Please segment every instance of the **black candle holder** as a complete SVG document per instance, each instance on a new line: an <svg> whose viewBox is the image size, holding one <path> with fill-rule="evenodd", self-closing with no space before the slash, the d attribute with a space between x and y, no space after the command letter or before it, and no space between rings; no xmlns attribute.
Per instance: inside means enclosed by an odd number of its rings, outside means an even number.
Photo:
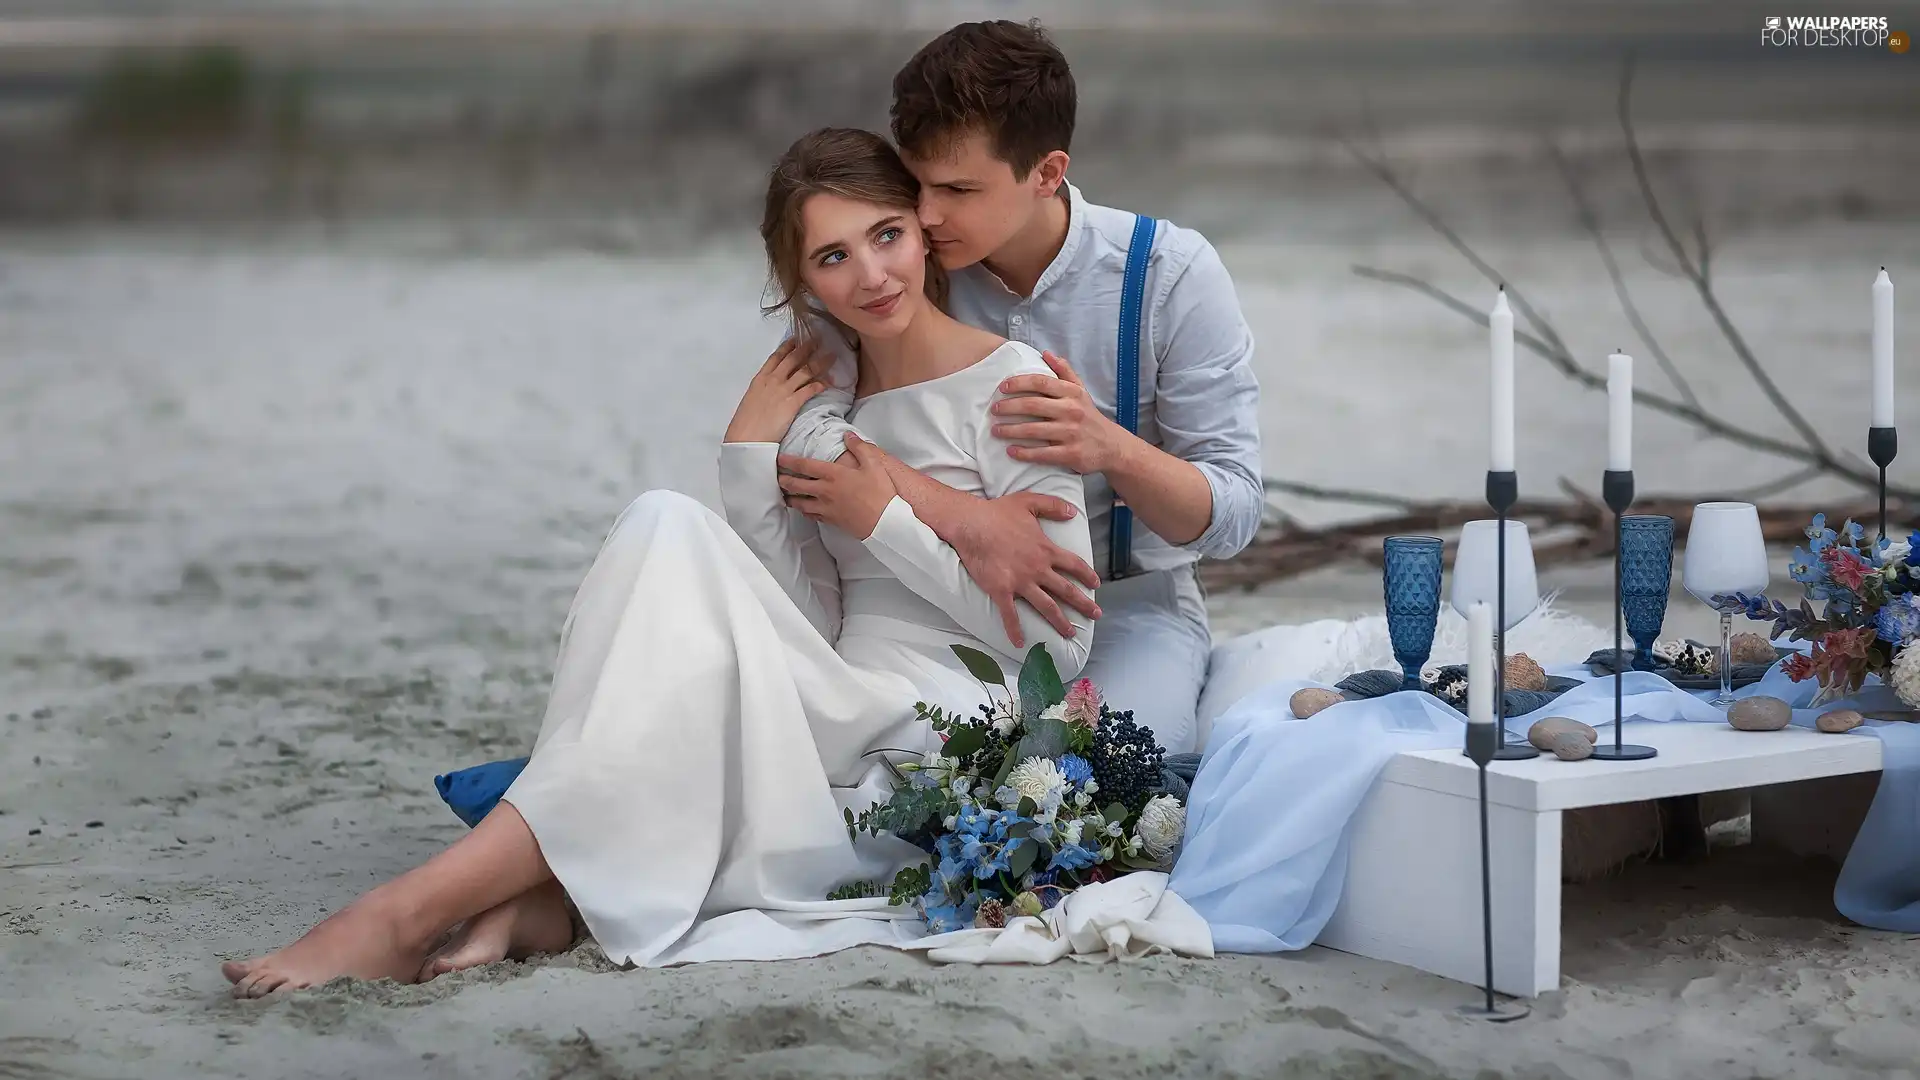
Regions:
<svg viewBox="0 0 1920 1080"><path fill-rule="evenodd" d="M1507 740L1505 730L1504 698L1506 653L1504 646L1506 595L1506 526L1509 512L1517 500L1517 474L1512 471L1488 471L1486 482L1486 497L1497 516L1496 556L1497 576L1494 633L1495 656L1494 671L1495 730L1499 733L1491 760L1524 760L1539 757L1539 751L1528 742L1513 743Z"/></svg>
<svg viewBox="0 0 1920 1080"><path fill-rule="evenodd" d="M1494 990L1491 901L1490 846L1487 775L1487 763L1496 759L1504 741L1502 723L1467 723L1466 753L1478 766L1480 837L1483 904L1483 941L1485 962L1484 1003L1459 1007L1458 1013L1494 1022L1509 1022L1530 1015L1530 1008L1515 1001L1496 1001Z"/></svg>
<svg viewBox="0 0 1920 1080"><path fill-rule="evenodd" d="M1870 459L1878 466L1879 478L1879 539L1886 540L1888 533L1887 492L1886 472L1897 453L1897 429L1890 427L1870 427L1868 434L1868 451Z"/></svg>
<svg viewBox="0 0 1920 1080"><path fill-rule="evenodd" d="M1626 668L1624 657L1622 600L1623 570L1622 533L1621 518L1634 498L1634 476L1631 470L1607 470L1603 477L1603 499L1615 515L1615 583L1614 598L1615 640L1614 661L1615 701L1614 738L1611 747L1603 743L1596 746L1592 754L1592 759L1619 761L1642 760L1657 756L1657 750L1649 746L1621 743L1623 689L1622 685Z"/></svg>

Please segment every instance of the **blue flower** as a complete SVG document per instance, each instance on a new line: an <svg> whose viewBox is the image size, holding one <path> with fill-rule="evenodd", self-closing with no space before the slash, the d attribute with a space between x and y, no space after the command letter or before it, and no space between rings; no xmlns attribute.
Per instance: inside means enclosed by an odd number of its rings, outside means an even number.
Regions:
<svg viewBox="0 0 1920 1080"><path fill-rule="evenodd" d="M1826 517L1824 513L1814 515L1810 527L1804 532L1811 542L1811 550L1816 555L1832 545L1839 538L1833 530L1826 528Z"/></svg>
<svg viewBox="0 0 1920 1080"><path fill-rule="evenodd" d="M1097 848L1091 848L1079 843L1063 845L1056 849L1048 867L1049 870L1065 869L1074 870L1084 869L1092 866L1099 861L1099 852Z"/></svg>
<svg viewBox="0 0 1920 1080"><path fill-rule="evenodd" d="M927 903L923 898L923 910L931 932L940 933L970 928L974 925L980 899L978 892L971 892L961 901L954 904L941 904Z"/></svg>
<svg viewBox="0 0 1920 1080"><path fill-rule="evenodd" d="M969 806L963 808L956 816L955 832L969 835L978 835L990 828L993 811L976 806Z"/></svg>
<svg viewBox="0 0 1920 1080"><path fill-rule="evenodd" d="M1806 549L1795 547L1789 562L1789 573L1792 580L1805 585L1815 585L1823 583L1828 575L1826 569L1817 556L1817 547L1815 552L1810 552Z"/></svg>
<svg viewBox="0 0 1920 1080"><path fill-rule="evenodd" d="M1092 770L1089 762L1077 755L1065 754L1058 761L1058 765L1068 784L1076 787L1092 777Z"/></svg>
<svg viewBox="0 0 1920 1080"><path fill-rule="evenodd" d="M1902 598L1888 603L1880 609L1875 622L1876 632L1881 639L1897 647L1907 644L1920 634L1920 605L1915 602L1918 598L1910 594Z"/></svg>
<svg viewBox="0 0 1920 1080"><path fill-rule="evenodd" d="M1843 530L1849 539L1856 541L1860 540L1864 538L1864 528L1860 523L1850 520L1843 525Z"/></svg>

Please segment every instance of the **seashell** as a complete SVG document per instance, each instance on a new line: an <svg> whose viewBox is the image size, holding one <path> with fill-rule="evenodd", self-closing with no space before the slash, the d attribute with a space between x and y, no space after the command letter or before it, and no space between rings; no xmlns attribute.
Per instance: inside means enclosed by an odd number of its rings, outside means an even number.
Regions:
<svg viewBox="0 0 1920 1080"><path fill-rule="evenodd" d="M1552 753L1561 760L1574 761L1590 757L1594 750L1594 743L1576 730L1559 729L1546 734L1545 739L1535 744Z"/></svg>
<svg viewBox="0 0 1920 1080"><path fill-rule="evenodd" d="M1303 719L1310 717L1327 708L1344 700L1338 692L1322 688L1310 687L1295 692L1289 699L1290 710L1296 718Z"/></svg>
<svg viewBox="0 0 1920 1080"><path fill-rule="evenodd" d="M1731 650L1732 660L1735 665L1748 664L1772 664L1778 659L1778 655L1770 642L1763 635L1748 632L1735 635L1731 638Z"/></svg>
<svg viewBox="0 0 1920 1080"><path fill-rule="evenodd" d="M1766 696L1757 696L1739 700L1728 710L1728 722L1736 729L1747 731L1771 731L1783 729L1791 722L1791 709L1788 703L1778 698Z"/></svg>
<svg viewBox="0 0 1920 1080"><path fill-rule="evenodd" d="M1569 733L1578 735L1591 745L1597 741L1598 733L1594 728L1569 718L1556 716L1544 718L1531 726L1528 733L1529 743L1542 750L1553 750L1550 740L1561 734Z"/></svg>
<svg viewBox="0 0 1920 1080"><path fill-rule="evenodd" d="M1516 653L1506 659L1504 667L1505 685L1506 689L1540 691L1546 689L1546 674L1541 666L1525 653Z"/></svg>
<svg viewBox="0 0 1920 1080"><path fill-rule="evenodd" d="M1431 684L1431 692L1454 706L1463 708L1467 702L1467 679L1465 673L1458 671L1446 671L1438 674Z"/></svg>
<svg viewBox="0 0 1920 1080"><path fill-rule="evenodd" d="M1826 712L1817 718L1816 727L1823 733L1844 733L1863 724L1863 715L1857 711L1849 709L1836 709Z"/></svg>

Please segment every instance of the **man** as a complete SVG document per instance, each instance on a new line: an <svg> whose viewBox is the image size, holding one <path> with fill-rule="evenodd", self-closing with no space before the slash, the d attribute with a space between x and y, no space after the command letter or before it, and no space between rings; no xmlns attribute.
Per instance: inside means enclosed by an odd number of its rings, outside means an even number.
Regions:
<svg viewBox="0 0 1920 1080"><path fill-rule="evenodd" d="M1070 516L1066 504L1031 496L986 500L953 490L888 458L886 466L915 514L954 548L976 582L996 600L1013 641L1020 643L1014 604L1022 598L1068 634L1060 602L1099 619L1086 675L1113 704L1153 730L1170 754L1194 750L1194 717L1212 643L1195 564L1201 556L1230 557L1254 537L1263 504L1252 344L1230 277L1211 245L1200 234L1161 221L1146 265L1137 435L1115 422L1121 291L1135 215L1087 202L1066 179L1077 94L1066 59L1037 26L1001 20L958 25L922 49L895 75L891 134L922 186L920 220L951 279L950 311L962 320L1041 349L1058 377L1016 376L1003 389L1028 397L996 404L993 429L1016 458L1066 465L1085 476L1087 509L1099 573L1046 539L1035 518ZM842 378L840 388L813 397L783 441L783 486L803 512L808 494L856 465L836 463L844 448L852 383ZM1129 507L1135 523L1126 567L1117 577L1110 572L1109 525L1117 496ZM1098 588L1098 604L1073 583Z"/></svg>

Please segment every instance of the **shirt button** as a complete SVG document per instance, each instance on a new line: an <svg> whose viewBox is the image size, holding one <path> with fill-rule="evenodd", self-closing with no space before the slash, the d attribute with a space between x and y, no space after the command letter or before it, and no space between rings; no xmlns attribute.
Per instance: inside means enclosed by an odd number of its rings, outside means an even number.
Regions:
<svg viewBox="0 0 1920 1080"><path fill-rule="evenodd" d="M1023 323L1023 316L1019 314L1014 314L1010 316L1010 324L1017 327Z"/></svg>

